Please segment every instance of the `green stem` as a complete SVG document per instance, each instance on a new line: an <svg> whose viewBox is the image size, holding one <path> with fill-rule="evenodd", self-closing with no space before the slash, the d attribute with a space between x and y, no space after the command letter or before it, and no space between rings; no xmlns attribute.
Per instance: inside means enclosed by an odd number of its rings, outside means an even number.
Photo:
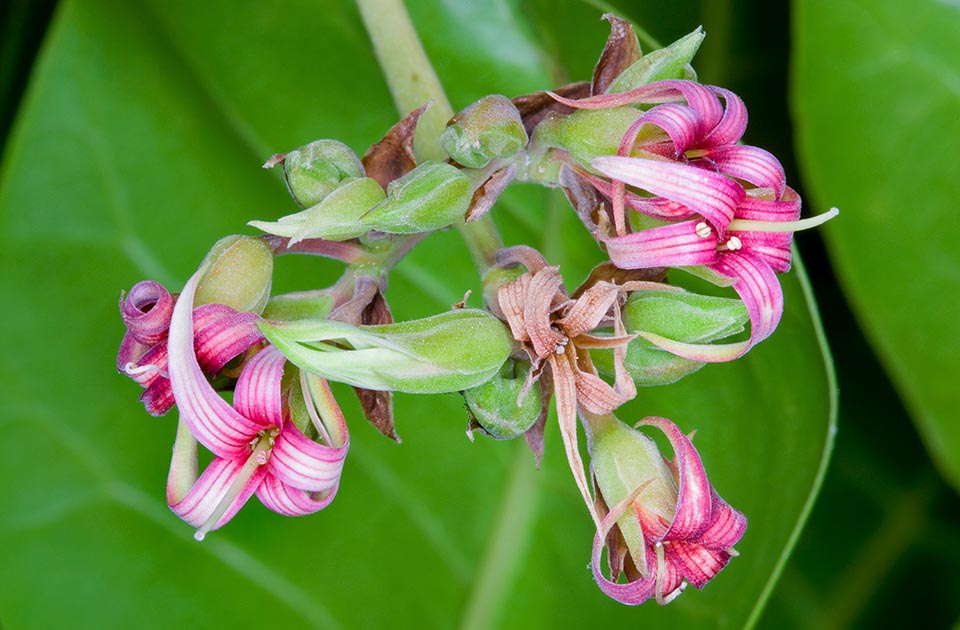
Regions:
<svg viewBox="0 0 960 630"><path fill-rule="evenodd" d="M414 144L415 154L418 160L446 160L446 155L439 143L439 137L454 112L439 80L425 52L404 5L402 0L356 0L366 29L373 43L374 50L398 110L401 116L431 100L433 105L421 118L418 124ZM496 253L503 246L503 240L489 215L467 224L456 226L466 243L475 266L482 277L495 263Z"/></svg>

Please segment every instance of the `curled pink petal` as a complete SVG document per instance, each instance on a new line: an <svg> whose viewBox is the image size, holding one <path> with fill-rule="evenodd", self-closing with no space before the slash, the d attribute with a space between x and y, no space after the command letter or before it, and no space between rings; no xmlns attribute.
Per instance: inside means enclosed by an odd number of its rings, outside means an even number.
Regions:
<svg viewBox="0 0 960 630"><path fill-rule="evenodd" d="M731 554L723 550L710 549L702 546L681 541L677 541L663 545L666 564L674 569L679 577L681 577L700 590L708 582L730 561Z"/></svg>
<svg viewBox="0 0 960 630"><path fill-rule="evenodd" d="M297 489L315 492L328 490L337 486L348 449L349 443L337 448L317 443L303 435L291 421L285 425L281 433L276 439L268 466L271 474L285 484Z"/></svg>
<svg viewBox="0 0 960 630"><path fill-rule="evenodd" d="M604 175L680 203L695 211L715 227L722 237L736 210L745 197L745 192L742 186L735 181L718 173L680 163L640 158L613 156L602 156L594 159L591 166Z"/></svg>
<svg viewBox="0 0 960 630"><path fill-rule="evenodd" d="M641 128L646 124L652 124L663 130L674 144L674 155L678 156L695 144L698 139L697 135L702 125L702 120L698 112L689 106L678 103L667 103L655 107L641 116L627 131L621 143L618 155L629 155Z"/></svg>
<svg viewBox="0 0 960 630"><path fill-rule="evenodd" d="M604 240L610 260L620 269L632 269L708 265L715 263L717 259L717 234L711 230L705 232L701 221L692 220L672 225L667 225Z"/></svg>
<svg viewBox="0 0 960 630"><path fill-rule="evenodd" d="M198 441L218 456L232 459L249 452L249 444L262 427L236 411L213 390L201 370L194 352L193 301L197 285L205 269L200 269L186 284L173 312L168 342L168 368L172 390L180 410L182 419L188 426Z"/></svg>
<svg viewBox="0 0 960 630"><path fill-rule="evenodd" d="M216 374L231 360L264 339L256 326L259 316L251 312L238 312L228 306L219 304L208 304L196 308L194 312L195 337L194 344L195 350L202 369L207 373Z"/></svg>
<svg viewBox="0 0 960 630"><path fill-rule="evenodd" d="M129 333L137 342L147 345L152 345L158 343L166 338L174 305L174 300L169 291L158 282L148 280L136 283L125 296L121 296L120 309L122 319Z"/></svg>
<svg viewBox="0 0 960 630"><path fill-rule="evenodd" d="M783 195L786 185L786 177L782 166L775 156L766 150L757 147L744 145L725 145L717 147L711 147L700 152L701 158L705 163L715 167L725 175L746 181L759 188L771 188L775 191L777 199Z"/></svg>
<svg viewBox="0 0 960 630"><path fill-rule="evenodd" d="M739 142L746 128L748 121L748 112L742 100L734 93L726 89L714 86L707 86L713 93L723 98L725 106L722 118L711 130L706 139L707 143L712 146L731 145Z"/></svg>
<svg viewBox="0 0 960 630"><path fill-rule="evenodd" d="M711 520L707 527L702 533L698 539L690 542L713 549L729 549L736 545L745 533L747 525L747 519L743 514L734 509L713 490L712 497Z"/></svg>
<svg viewBox="0 0 960 630"><path fill-rule="evenodd" d="M742 219L772 222L790 222L799 219L801 212L801 202L798 194L791 187L786 187L778 200L769 199L748 195L736 210L735 218Z"/></svg>
<svg viewBox="0 0 960 630"><path fill-rule="evenodd" d="M763 260L776 272L783 273L790 270L792 259L792 233L737 231L732 231L728 233L737 236L741 241L743 251L747 251Z"/></svg>
<svg viewBox="0 0 960 630"><path fill-rule="evenodd" d="M642 197L628 190L624 197L626 206L631 208L645 215L662 220L669 221L683 220L688 219L696 215L694 211L680 203L661 197ZM591 174L585 173L580 173L599 192L607 198L612 198L614 194L612 184Z"/></svg>
<svg viewBox="0 0 960 630"><path fill-rule="evenodd" d="M217 457L209 465L187 494L179 502L170 504L170 509L182 519L195 527L200 527L205 524L219 506L243 468L245 463L244 459L226 459ZM211 529L216 529L227 523L247 501L265 477L267 471L264 466L259 466L249 478L221 517Z"/></svg>
<svg viewBox="0 0 960 630"><path fill-rule="evenodd" d="M646 417L637 424L654 426L665 433L674 451L673 463L676 470L678 488L677 509L669 528L662 537L661 541L684 540L695 539L703 533L711 522L712 510L712 490L699 455L689 438L670 420L660 417Z"/></svg>
<svg viewBox="0 0 960 630"><path fill-rule="evenodd" d="M723 253L713 268L720 274L737 279L733 287L740 296L748 310L751 323L751 346L769 337L774 331L779 323L784 307L782 290L773 270L765 261L749 253L732 251Z"/></svg>
<svg viewBox="0 0 960 630"><path fill-rule="evenodd" d="M328 492L315 499L309 492L289 486L272 475L267 475L257 489L257 495L261 502L269 509L277 513L288 516L300 516L314 513L323 509L331 503L335 497L338 487L336 483Z"/></svg>

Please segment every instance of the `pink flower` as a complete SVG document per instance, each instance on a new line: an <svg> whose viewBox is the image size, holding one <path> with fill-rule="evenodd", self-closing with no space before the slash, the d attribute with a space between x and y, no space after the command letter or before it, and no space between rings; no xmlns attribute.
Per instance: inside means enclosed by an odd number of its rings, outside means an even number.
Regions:
<svg viewBox="0 0 960 630"><path fill-rule="evenodd" d="M329 504L334 499L349 441L345 421L325 381L301 372L298 386L284 387L283 377L286 359L278 349L268 345L245 363L236 385L232 406L219 396L207 381L194 352L194 328L191 323L191 308L201 270L188 281L173 311L168 339L170 384L182 418L168 481L167 498L172 511L198 529L196 539L226 524L255 492L266 508L290 516L314 513ZM204 472L196 480L196 446L193 437L216 455ZM317 434L315 440L304 433Z"/></svg>
<svg viewBox="0 0 960 630"><path fill-rule="evenodd" d="M674 452L674 460L668 461L660 455L653 440L610 416L590 418L594 481L604 502L616 502L610 512L604 516L593 543L592 568L596 581L605 594L623 603L637 605L654 596L659 604L666 604L680 594L687 583L701 589L737 554L733 548L746 531L746 518L722 499L708 481L701 459L689 438L669 419L646 417L639 425L654 426L665 433ZM608 563L613 580L605 577L601 565L601 555L605 545L608 549ZM616 581L622 572L628 577L624 584Z"/></svg>
<svg viewBox="0 0 960 630"><path fill-rule="evenodd" d="M127 294L121 296L120 311L127 330L121 343L117 358L117 369L141 385L145 390L140 397L148 412L155 416L164 415L175 403L167 369L167 337L176 297L156 281L143 281L134 285ZM259 318L255 313L238 311L221 304L207 304L193 309L193 325L195 332L194 349L203 371L210 375L217 375L229 361L264 339L255 325Z"/></svg>

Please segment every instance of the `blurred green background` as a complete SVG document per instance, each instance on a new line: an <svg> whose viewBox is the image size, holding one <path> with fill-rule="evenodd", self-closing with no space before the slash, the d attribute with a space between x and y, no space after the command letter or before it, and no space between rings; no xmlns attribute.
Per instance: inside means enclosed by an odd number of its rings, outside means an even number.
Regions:
<svg viewBox="0 0 960 630"><path fill-rule="evenodd" d="M738 557L701 593L690 590L669 607L626 608L604 598L586 571L591 533L551 425L541 471L521 444L464 439L465 420L458 397L397 397L398 447L356 420L340 493L331 508L311 517L284 520L252 502L229 526L200 545L163 504L163 486L176 417L150 419L135 400L140 390L112 368L122 329L114 301L121 290L148 276L178 289L217 237L293 211L277 175L258 169L266 157L321 137L336 137L362 152L397 119L354 5L346 1L210 2L10 1L0 8L0 135L4 143L0 198L4 243L0 264L6 339L0 361L0 421L6 432L0 524L9 551L0 571L0 627L295 627L586 627L615 623L669 627L859 628L955 626L960 618L960 434L956 357L960 351L960 224L953 215L960 192L960 46L960 5L954 2L709 0L610 4L567 0L410 1L411 15L456 109L489 92L512 96L588 77L608 31L599 14L614 9L665 45L702 23L708 37L695 63L702 81L730 87L751 109L746 140L778 155L812 215L838 205L843 214L822 230L797 237L835 363L840 409L833 410L831 360L822 351L802 272L783 278L789 307L779 332L737 364L709 366L676 386L643 391L622 417L662 414L693 430L716 488L752 520ZM570 287L600 258L559 196L518 186L494 211L509 242L532 242L562 266ZM446 308L477 283L456 233L441 233L400 265L387 293L398 319L421 316ZM337 277L336 264L286 258L278 261L277 290L323 286ZM360 418L347 390L340 395L349 418ZM818 485L835 432L835 447L822 485Z"/></svg>

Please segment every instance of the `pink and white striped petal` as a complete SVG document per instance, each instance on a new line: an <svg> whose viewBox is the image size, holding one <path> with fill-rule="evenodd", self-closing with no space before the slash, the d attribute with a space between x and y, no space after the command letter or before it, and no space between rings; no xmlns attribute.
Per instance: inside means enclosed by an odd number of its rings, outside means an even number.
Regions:
<svg viewBox="0 0 960 630"><path fill-rule="evenodd" d="M716 233L699 220L691 220L685 222L658 227L604 240L608 255L613 264L622 269L638 269L660 267L678 267L714 264L718 259L717 249L718 241Z"/></svg>
<svg viewBox="0 0 960 630"><path fill-rule="evenodd" d="M172 390L180 410L182 420L186 423L197 440L216 455L230 459L246 456L250 451L249 444L261 428L260 424L244 417L219 396L206 380L194 354L193 303L197 285L206 268L201 268L186 284L174 309L168 341L168 368Z"/></svg>
<svg viewBox="0 0 960 630"><path fill-rule="evenodd" d="M257 314L250 312L238 312L228 306L220 304L208 304L195 308L194 313L195 341L194 346L202 370L210 374L216 374L231 360L256 344L265 340L256 325L260 318Z"/></svg>
<svg viewBox="0 0 960 630"><path fill-rule="evenodd" d="M747 182L759 188L770 188L774 190L778 199L782 196L786 187L786 177L782 166L775 156L766 150L757 147L745 145L723 145L705 149L696 153L700 160L697 164L710 167L715 166L721 173Z"/></svg>
<svg viewBox="0 0 960 630"><path fill-rule="evenodd" d="M737 95L726 89L714 86L707 86L712 92L723 99L725 104L723 116L718 124L714 126L706 138L706 144L713 146L731 145L739 142L746 129L748 121L748 113L744 103Z"/></svg>
<svg viewBox="0 0 960 630"><path fill-rule="evenodd" d="M245 464L245 458L229 459L217 457L209 465L187 494L179 502L170 504L171 510L186 522L198 528L204 525L213 515L239 475ZM223 514L210 529L217 529L227 523L247 501L261 483L267 473L265 466L258 466L249 477Z"/></svg>
<svg viewBox="0 0 960 630"><path fill-rule="evenodd" d="M736 210L745 197L745 191L740 184L724 175L681 163L632 157L604 156L593 159L592 167L603 175L680 203L695 211L715 227L722 237Z"/></svg>
<svg viewBox="0 0 960 630"><path fill-rule="evenodd" d="M630 155L635 141L642 127L647 124L651 124L663 130L674 144L674 157L679 156L698 141L698 134L702 128L702 119L699 113L690 106L678 103L667 103L655 107L644 114L636 121L628 129L622 140L617 155L626 156Z"/></svg>
<svg viewBox="0 0 960 630"><path fill-rule="evenodd" d="M300 516L314 513L323 509L331 503L336 496L338 485L334 485L327 493L315 498L309 493L303 490L286 485L273 475L267 474L257 489L257 495L261 502L269 509L277 513L287 516Z"/></svg>
<svg viewBox="0 0 960 630"><path fill-rule="evenodd" d="M665 418L650 416L638 422L637 426L653 426L664 432L674 451L673 465L676 471L678 486L677 510L669 527L662 537L661 541L687 540L699 537L710 523L712 504L712 490L698 452L690 440L675 423Z"/></svg>
<svg viewBox="0 0 960 630"><path fill-rule="evenodd" d="M591 558L591 567L595 580L600 588L606 595L619 602L629 605L638 605L653 597L657 579L657 558L651 545L644 545L645 559L634 559L639 570L641 563L649 571L645 577L623 583L610 580L603 575L601 567L601 557L607 535L623 514L633 503L643 490L643 486L635 490L627 497L614 506L610 510L599 523L594 539Z"/></svg>
<svg viewBox="0 0 960 630"><path fill-rule="evenodd" d="M174 305L174 299L166 288L158 282L148 280L136 283L125 296L121 294L120 309L122 319L130 336L138 342L145 345L152 345L160 342L166 338Z"/></svg>
<svg viewBox="0 0 960 630"><path fill-rule="evenodd" d="M681 541L674 541L663 545L666 564L674 569L680 576L698 589L702 589L730 560L731 554L723 550L710 549L702 546Z"/></svg>
<svg viewBox="0 0 960 630"><path fill-rule="evenodd" d="M259 426L258 431L272 427L280 428L283 424L283 406L281 396L281 381L286 360L283 354L275 347L271 346L260 351L245 364L236 385L234 396L234 408L249 421Z"/></svg>
<svg viewBox="0 0 960 630"><path fill-rule="evenodd" d="M275 440L271 457L267 466L273 476L290 487L313 492L328 490L335 487L338 483L349 446L348 442L338 448L317 443L304 435L292 422L287 422Z"/></svg>
<svg viewBox="0 0 960 630"><path fill-rule="evenodd" d="M725 501L719 495L714 488L712 495L712 509L710 522L699 538L690 542L713 549L725 550L730 549L739 542L746 530L747 520L743 514L733 508Z"/></svg>
<svg viewBox="0 0 960 630"><path fill-rule="evenodd" d="M695 216L696 212L680 203L661 197L642 197L632 192L627 190L624 197L626 206L653 218L668 221L684 220ZM610 200L614 195L613 184L586 172L578 172L599 192Z"/></svg>

